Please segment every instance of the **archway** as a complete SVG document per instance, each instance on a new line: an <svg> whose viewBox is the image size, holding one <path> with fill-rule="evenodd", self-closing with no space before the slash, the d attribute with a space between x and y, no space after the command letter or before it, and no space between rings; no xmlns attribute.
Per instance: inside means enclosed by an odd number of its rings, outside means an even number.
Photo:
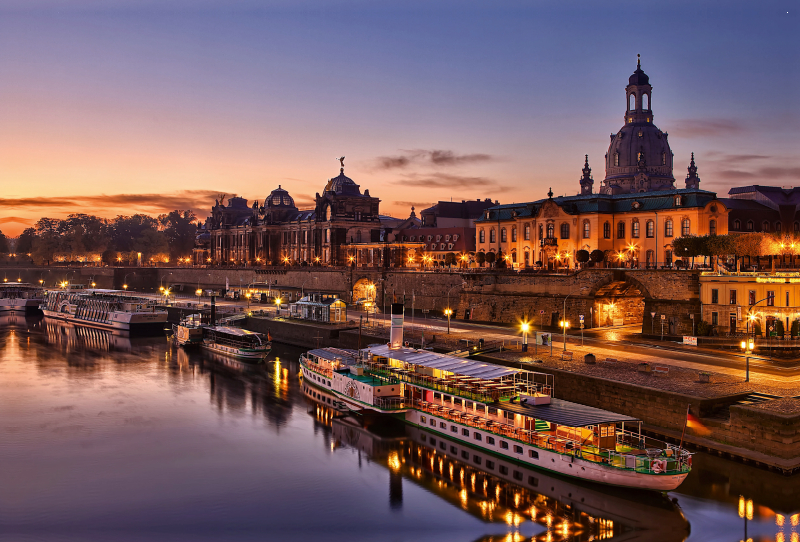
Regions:
<svg viewBox="0 0 800 542"><path fill-rule="evenodd" d="M358 280L353 284L352 301L354 306L363 308L364 307L374 306L375 301L377 294L377 288L374 282L370 279L365 277Z"/></svg>
<svg viewBox="0 0 800 542"><path fill-rule="evenodd" d="M641 290L634 285L623 280L615 280L599 288L595 293L593 312L594 326L599 327L619 326L637 324L641 325L643 321L645 304L645 298Z"/></svg>

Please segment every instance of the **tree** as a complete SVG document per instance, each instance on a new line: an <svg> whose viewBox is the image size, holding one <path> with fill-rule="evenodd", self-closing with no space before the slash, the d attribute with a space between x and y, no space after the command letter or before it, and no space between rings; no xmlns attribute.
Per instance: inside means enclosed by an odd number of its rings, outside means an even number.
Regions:
<svg viewBox="0 0 800 542"><path fill-rule="evenodd" d="M483 265L486 261L486 254L483 252L477 252L475 255L475 259L479 266L483 266Z"/></svg>
<svg viewBox="0 0 800 542"><path fill-rule="evenodd" d="M5 235L1 232L0 233L0 254L5 254L9 252L9 246L8 241Z"/></svg>
<svg viewBox="0 0 800 542"><path fill-rule="evenodd" d="M589 251L583 249L576 251L576 261L583 264L583 263L587 263L590 259L590 255Z"/></svg>
<svg viewBox="0 0 800 542"><path fill-rule="evenodd" d="M142 233L133 243L133 252L142 252L142 259L147 260L154 259L162 261L168 259L169 249L167 239L163 232L158 231L155 229L145 229Z"/></svg>
<svg viewBox="0 0 800 542"><path fill-rule="evenodd" d="M33 227L29 227L24 230L20 235L17 240L16 245L16 251L19 253L27 254L32 252L33 248L33 243L36 237L36 231Z"/></svg>
<svg viewBox="0 0 800 542"><path fill-rule="evenodd" d="M495 261L495 267L497 268L504 269L507 267L507 263L506 256L501 250L497 254Z"/></svg>
<svg viewBox="0 0 800 542"><path fill-rule="evenodd" d="M703 242L698 236L690 235L675 238L672 243L675 256L681 258L688 257L692 257L692 265L694 265L694 257L701 255Z"/></svg>
<svg viewBox="0 0 800 542"><path fill-rule="evenodd" d="M195 223L196 218L194 214L191 210L174 210L167 214L159 216L159 220L169 245L169 252L172 259L184 257L190 254L194 246L197 233L197 227Z"/></svg>
<svg viewBox="0 0 800 542"><path fill-rule="evenodd" d="M113 248L121 252L128 252L135 251L135 245L145 232L149 230L158 231L158 221L150 216L141 214L137 214L130 216L118 216L112 223L112 231L111 236Z"/></svg>
<svg viewBox="0 0 800 542"><path fill-rule="evenodd" d="M590 254L590 258L592 262L597 263L603 262L605 258L605 252L601 250L597 249L594 249Z"/></svg>
<svg viewBox="0 0 800 542"><path fill-rule="evenodd" d="M489 264L491 266L496 260L496 254L493 252L489 252L485 254L485 262Z"/></svg>
<svg viewBox="0 0 800 542"><path fill-rule="evenodd" d="M718 262L719 256L724 256L733 253L732 247L731 236L729 235L710 235L706 237L703 248L704 248L704 255L714 257L716 262L715 269L718 268ZM737 262L739 261L737 256Z"/></svg>
<svg viewBox="0 0 800 542"><path fill-rule="evenodd" d="M444 261L445 265L450 266L456 265L457 263L457 259L456 254L452 252L448 252L445 256L445 260Z"/></svg>

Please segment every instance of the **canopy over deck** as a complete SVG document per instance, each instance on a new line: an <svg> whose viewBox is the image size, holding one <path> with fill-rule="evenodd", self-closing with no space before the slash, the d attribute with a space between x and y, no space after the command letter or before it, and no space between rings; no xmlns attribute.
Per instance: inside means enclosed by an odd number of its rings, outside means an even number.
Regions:
<svg viewBox="0 0 800 542"><path fill-rule="evenodd" d="M329 348L324 348L312 349L307 353L316 357L330 361L340 360L345 365L354 365L356 362L357 352L353 350L333 348L327 347Z"/></svg>
<svg viewBox="0 0 800 542"><path fill-rule="evenodd" d="M532 417L557 424L572 427L584 427L601 424L623 422L640 422L635 418L606 410L557 399L552 397L549 404L535 405L525 405L517 403L505 402L498 407L508 411Z"/></svg>
<svg viewBox="0 0 800 542"><path fill-rule="evenodd" d="M407 363L444 371L459 375L479 378L489 380L519 374L520 370L510 368L472 360L465 359L429 351L406 348L391 349L388 345L372 346L368 349L371 354Z"/></svg>

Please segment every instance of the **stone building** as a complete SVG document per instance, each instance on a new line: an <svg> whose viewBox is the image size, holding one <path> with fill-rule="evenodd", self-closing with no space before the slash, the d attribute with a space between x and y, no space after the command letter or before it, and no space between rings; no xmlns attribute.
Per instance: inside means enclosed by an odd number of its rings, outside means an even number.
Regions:
<svg viewBox="0 0 800 542"><path fill-rule="evenodd" d="M594 182L587 154L580 181L580 194L575 196L554 197L551 189L547 198L531 202L491 207L476 223L478 251L503 255L507 264L514 267L574 267L577 250L604 251L607 260L633 266L664 267L673 263L672 239L686 235L723 234L728 233L728 209L715 193L700 189L694 155L690 160L684 188L676 188L672 168L673 160L667 134L653 125L652 90L648 77L638 65L625 90L627 103L623 127L612 136L606 157L606 173L598 194L593 191Z"/></svg>
<svg viewBox="0 0 800 542"><path fill-rule="evenodd" d="M755 185L731 188L727 198L721 200L730 211L728 224L729 232L749 232L782 233L796 235L800 234L800 187L793 187L789 188Z"/></svg>
<svg viewBox="0 0 800 542"><path fill-rule="evenodd" d="M249 208L246 199L234 197L230 199L227 206L218 201L212 210L211 223L211 263L225 263L235 265L248 264L252 265L267 264L305 263L311 265L346 265L352 252L348 246L381 241L384 235L379 213L379 199L370 196L368 189L362 193L359 185L344 174L343 158L340 174L328 180L321 194L316 193L314 209L299 210L288 192L280 186L268 195L261 206L257 201Z"/></svg>

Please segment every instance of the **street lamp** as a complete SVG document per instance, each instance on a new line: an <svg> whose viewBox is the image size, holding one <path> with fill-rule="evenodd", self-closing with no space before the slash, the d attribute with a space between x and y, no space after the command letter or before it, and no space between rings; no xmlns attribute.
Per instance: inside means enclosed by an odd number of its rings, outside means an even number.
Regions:
<svg viewBox="0 0 800 542"><path fill-rule="evenodd" d="M740 345L744 354L746 358L746 377L745 382L749 382L749 360L754 348L754 341L751 337L746 340L742 340Z"/></svg>
<svg viewBox="0 0 800 542"><path fill-rule="evenodd" d="M448 332L447 330L448 336L450 333L450 322L451 316L453 312L451 308L446 308L443 313L447 316L448 324Z"/></svg>
<svg viewBox="0 0 800 542"><path fill-rule="evenodd" d="M564 320L560 321L560 327L562 328L563 346L563 351L566 351L566 329L571 326L570 325L568 320Z"/></svg>
<svg viewBox="0 0 800 542"><path fill-rule="evenodd" d="M528 338L528 334L530 327L529 323L525 322L521 323L521 327L523 334L523 343L522 350L523 352L527 352L528 348L528 344L527 340Z"/></svg>
<svg viewBox="0 0 800 542"><path fill-rule="evenodd" d="M245 295L245 296L247 300L248 312L250 307L251 294L252 293L248 292Z"/></svg>
<svg viewBox="0 0 800 542"><path fill-rule="evenodd" d="M280 315L279 314L282 300L280 297L276 297L275 299L276 309L276 316Z"/></svg>

